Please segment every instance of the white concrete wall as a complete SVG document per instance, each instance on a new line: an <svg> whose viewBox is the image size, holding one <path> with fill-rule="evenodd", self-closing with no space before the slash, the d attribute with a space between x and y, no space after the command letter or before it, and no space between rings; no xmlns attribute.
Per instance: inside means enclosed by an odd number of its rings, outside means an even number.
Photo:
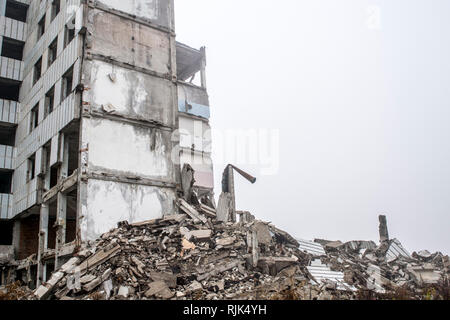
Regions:
<svg viewBox="0 0 450 320"><path fill-rule="evenodd" d="M99 2L107 6L117 10L143 19L150 20L164 27L168 27L170 22L170 12L169 5L172 0L99 0Z"/></svg>
<svg viewBox="0 0 450 320"><path fill-rule="evenodd" d="M87 191L88 196L86 206L83 210L84 215L80 222L81 234L83 241L88 241L95 240L104 233L116 228L118 222L127 221L130 223L140 222L161 217L166 214L173 214L175 197L173 190L164 188L121 183L89 179Z"/></svg>
<svg viewBox="0 0 450 320"><path fill-rule="evenodd" d="M171 161L170 132L163 131L151 128L137 126L123 122L100 119L86 119L84 123L84 139L89 145L89 171L114 172L123 176L136 176L144 178L164 180L169 182L173 180L174 175L173 168Z"/></svg>
<svg viewBox="0 0 450 320"><path fill-rule="evenodd" d="M93 110L104 112L105 108L115 115L126 117L132 119L157 122L169 126L174 126L175 122L174 96L176 93L170 81L133 70L120 67L102 61L94 60L86 65L90 70L90 77L89 82L92 89L84 93L84 100L89 102Z"/></svg>

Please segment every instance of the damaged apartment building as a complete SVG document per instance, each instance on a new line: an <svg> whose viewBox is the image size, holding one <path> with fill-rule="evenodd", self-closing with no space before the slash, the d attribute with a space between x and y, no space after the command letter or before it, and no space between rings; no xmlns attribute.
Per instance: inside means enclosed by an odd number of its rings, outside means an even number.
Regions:
<svg viewBox="0 0 450 320"><path fill-rule="evenodd" d="M174 213L180 182L180 169L188 162L195 170L195 186L201 192L212 192L214 183L210 149L211 137L208 133L210 111L206 86L205 68L206 62L204 47L198 50L176 42L173 0L0 0L0 229L0 285L12 279L24 279L33 287L48 280L53 270L58 269L80 244L96 239L122 221L136 223Z"/></svg>

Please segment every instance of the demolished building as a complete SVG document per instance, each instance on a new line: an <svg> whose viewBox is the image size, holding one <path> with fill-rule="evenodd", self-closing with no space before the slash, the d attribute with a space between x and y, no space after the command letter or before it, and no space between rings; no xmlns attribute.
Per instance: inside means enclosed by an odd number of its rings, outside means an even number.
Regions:
<svg viewBox="0 0 450 320"><path fill-rule="evenodd" d="M81 243L94 240L122 221L136 223L174 213L180 182L180 168L188 162L195 170L195 187L205 193L212 192L214 183L211 156L211 137L208 133L210 112L205 76L206 58L204 47L198 50L177 42L175 35L173 0L139 0L133 1L93 0L0 0L0 42L2 46L0 61L0 209L1 259L12 261L13 268L1 267L1 284L10 278L29 278L35 286L48 280L52 272L60 267ZM200 75L200 85L189 81L196 75Z"/></svg>
<svg viewBox="0 0 450 320"><path fill-rule="evenodd" d="M0 74L1 138L1 194L0 298L81 300L110 299L331 299L388 298L399 288L408 292L408 298L448 298L449 258L440 253L421 252L409 254L397 239L389 239L386 217L380 217L380 244L370 241L312 241L298 240L270 223L259 221L252 213L236 209L235 170L253 184L256 179L230 164L225 170L218 206L214 201L209 126L210 111L205 76L205 48L197 50L175 41L173 0L74 0L20 1L0 0L2 51ZM200 84L195 86L191 81L196 74L200 74Z"/></svg>

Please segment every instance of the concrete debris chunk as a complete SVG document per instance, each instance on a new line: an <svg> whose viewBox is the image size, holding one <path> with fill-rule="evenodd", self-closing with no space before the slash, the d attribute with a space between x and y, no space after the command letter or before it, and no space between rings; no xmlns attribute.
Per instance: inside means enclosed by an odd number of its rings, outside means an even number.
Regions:
<svg viewBox="0 0 450 320"><path fill-rule="evenodd" d="M145 296L148 298L155 297L167 300L168 299L172 298L174 295L170 290L166 283L163 281L156 281L149 284L149 289L145 292Z"/></svg>
<svg viewBox="0 0 450 320"><path fill-rule="evenodd" d="M236 239L235 237L228 237L226 238L217 239L216 241L216 245L221 246L229 246L235 243Z"/></svg>
<svg viewBox="0 0 450 320"><path fill-rule="evenodd" d="M130 288L126 286L120 286L120 287L117 294L118 297L127 298L128 298L130 292Z"/></svg>
<svg viewBox="0 0 450 320"><path fill-rule="evenodd" d="M180 208L194 220L194 222L198 222L207 223L207 219L197 211L194 207L187 203L184 199L180 199Z"/></svg>

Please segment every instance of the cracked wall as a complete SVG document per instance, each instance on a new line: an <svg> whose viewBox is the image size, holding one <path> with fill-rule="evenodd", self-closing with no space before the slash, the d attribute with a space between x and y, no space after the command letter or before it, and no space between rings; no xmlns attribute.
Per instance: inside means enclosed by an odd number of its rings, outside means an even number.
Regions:
<svg viewBox="0 0 450 320"><path fill-rule="evenodd" d="M82 241L94 240L104 233L116 227L118 222L125 221L132 223L158 218L168 214L173 214L179 168L176 163L178 158L177 151L179 137L175 133L178 128L178 113L176 80L175 50L170 49L175 46L175 38L168 30L172 20L171 1L102 1L91 4L87 17L86 49L82 80L85 87L82 99L83 109L81 127L81 170L79 210L80 214L79 227Z"/></svg>

